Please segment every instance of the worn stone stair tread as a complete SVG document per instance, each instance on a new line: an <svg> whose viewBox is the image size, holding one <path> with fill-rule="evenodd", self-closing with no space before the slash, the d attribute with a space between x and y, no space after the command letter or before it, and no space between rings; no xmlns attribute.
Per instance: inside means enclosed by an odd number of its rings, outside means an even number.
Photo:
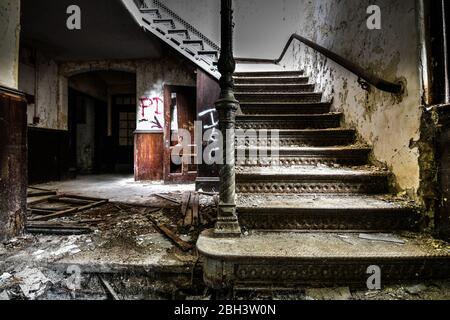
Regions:
<svg viewBox="0 0 450 320"><path fill-rule="evenodd" d="M297 106L301 107L302 106L312 106L310 105L316 106L325 105L330 106L332 102L282 102L284 101L273 103L275 102L266 102L262 101L264 102L245 102L241 103L241 105L248 106L275 106L279 107L290 106Z"/></svg>
<svg viewBox="0 0 450 320"><path fill-rule="evenodd" d="M381 210L415 209L416 205L410 201L383 195L378 196L360 195L345 196L325 195L312 196L310 195L284 195L262 194L239 194L237 198L237 206L239 210L243 210L250 211L262 209L267 210L273 209L274 210L282 209L287 211L309 209L334 210L339 211L352 210L356 209L361 211L366 210L380 209Z"/></svg>
<svg viewBox="0 0 450 320"><path fill-rule="evenodd" d="M306 178L313 177L338 177L344 180L346 177L365 176L386 176L390 174L388 171L378 168L372 168L368 169L363 167L349 168L335 168L323 166L324 167L298 166L292 166L288 167L272 167L268 168L264 167L239 167L237 174L237 176L262 176L260 177L271 176L277 177L280 179L284 178L305 176Z"/></svg>
<svg viewBox="0 0 450 320"><path fill-rule="evenodd" d="M228 239L212 237L212 230L207 230L200 237L197 244L199 252L206 257L225 261L241 260L256 264L261 260L271 260L277 264L287 260L299 261L313 259L320 260L324 262L334 259L341 260L352 260L373 259L377 260L388 259L422 259L445 258L450 264L450 252L446 249L438 249L431 244L434 240L430 237L417 234L406 234L408 235L394 234L392 236L405 242L402 244L384 241L377 241L361 239L357 233L322 233L318 232L312 233L290 232L252 232L246 237Z"/></svg>
<svg viewBox="0 0 450 320"><path fill-rule="evenodd" d="M251 84L255 85L262 84L272 84L276 83L283 84L308 84L310 78L305 76L285 76L281 77L234 77L235 84Z"/></svg>
<svg viewBox="0 0 450 320"><path fill-rule="evenodd" d="M358 146L341 146L319 147L296 147L290 146L277 148L276 152L269 147L248 146L244 147L242 143L238 143L236 150L236 164L238 167L243 166L270 166L274 165L281 166L315 166L324 165L337 168L344 167L367 165L369 157L372 149L368 147Z"/></svg>
<svg viewBox="0 0 450 320"><path fill-rule="evenodd" d="M246 130L250 129L259 130L278 130L282 128L289 129L316 128L314 129L327 128L335 128L340 127L341 120L344 114L340 113L326 113L324 114L293 114L287 115L283 114L261 115L240 115L236 117L236 129L242 129Z"/></svg>
<svg viewBox="0 0 450 320"><path fill-rule="evenodd" d="M276 121L279 120L290 120L295 119L306 120L310 120L315 118L320 119L332 118L336 117L340 117L344 114L340 112L331 112L324 114L303 114L299 113L295 114L274 114L266 115L268 114L256 115L249 115L245 114L236 116L236 121L247 121L258 120L260 119L265 121L272 120Z"/></svg>
<svg viewBox="0 0 450 320"><path fill-rule="evenodd" d="M277 92L253 92L251 91L247 92L244 91L240 92L236 92L235 95L238 96L271 96L269 97L276 96L284 97L297 96L301 97L304 96L309 96L322 95L322 92L281 92L283 91Z"/></svg>
<svg viewBox="0 0 450 320"><path fill-rule="evenodd" d="M343 146L339 146L319 147L299 147L295 146L291 147L280 147L276 149L281 154L299 155L312 153L313 154L319 153L321 154L329 152L332 153L341 153L346 154L353 151L366 153L367 152L371 152L372 148L367 146L359 145L347 145ZM269 147L263 147L253 146L251 147L238 147L237 150L246 150L247 152L251 150L266 151L270 152L271 148Z"/></svg>
<svg viewBox="0 0 450 320"><path fill-rule="evenodd" d="M271 71L254 71L236 72L234 73L234 77L241 77L239 78L246 77L256 77L260 78L265 77L265 78L272 77L284 77L288 76L293 77L298 76L302 76L304 75L304 71L300 70L273 70Z"/></svg>
<svg viewBox="0 0 450 320"><path fill-rule="evenodd" d="M285 84L281 83L272 83L250 84L244 84L240 83L235 85L235 93L237 94L241 92L264 92L268 93L273 92L271 93L280 92L314 92L315 88L315 84L302 83L298 84L292 83Z"/></svg>

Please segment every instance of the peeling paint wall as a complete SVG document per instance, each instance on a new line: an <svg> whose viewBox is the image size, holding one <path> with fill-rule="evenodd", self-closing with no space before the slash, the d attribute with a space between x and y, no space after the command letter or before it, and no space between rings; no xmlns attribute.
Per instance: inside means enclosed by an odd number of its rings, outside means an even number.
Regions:
<svg viewBox="0 0 450 320"><path fill-rule="evenodd" d="M152 95L163 98L164 84L196 86L194 68L177 56L167 55L161 59L145 60L134 60L116 61L108 60L100 61L72 62L58 63L38 52L36 56L36 63L32 66L28 63L21 63L20 87L27 93L31 95L36 95L36 115L39 119L39 123L34 127L49 129L68 130L68 104L67 89L69 85L68 79L74 75L79 75L75 80L83 74L90 71L107 70L122 71L135 73L137 77L137 98L146 95ZM85 93L104 100L107 96L100 91L92 91L93 86L87 87L86 81L75 82L70 85ZM34 104L28 106L28 123L32 125L35 109ZM37 82L32 78L36 76ZM36 84L37 90L33 89Z"/></svg>
<svg viewBox="0 0 450 320"><path fill-rule="evenodd" d="M188 86L196 86L196 81L195 68L191 65L187 63L185 59L177 56L166 54L163 58L148 60L111 61L76 62L65 63L60 66L60 75L67 77L85 72L100 70L110 70L131 72L136 74L136 93L137 101L139 104L139 98L144 97L156 97L162 99L164 98L164 84ZM144 129L140 129L139 122L137 118L137 131L147 131ZM136 106L138 112L139 105Z"/></svg>
<svg viewBox="0 0 450 320"><path fill-rule="evenodd" d="M20 0L0 0L0 85L14 89L18 89L18 66L19 62L18 60L20 31Z"/></svg>
<svg viewBox="0 0 450 320"><path fill-rule="evenodd" d="M401 99L373 88L368 92L362 90L357 81L357 77L328 59L298 43L293 46L291 59L296 63L295 67L306 71L318 85L318 90L324 90L326 99L334 99L334 110L344 112L346 125L357 129L362 140L373 146L375 159L388 165L394 174L399 188L415 195L419 187L419 152L414 143L420 139L420 80L417 43L415 0L384 0L372 1L350 0L340 1L318 0L302 2L300 24L297 29L298 33L354 62L362 67L367 68L386 80L393 81L404 78L407 82L406 93ZM380 5L382 16L382 30L368 30L366 23L368 16L366 9L373 4Z"/></svg>
<svg viewBox="0 0 450 320"><path fill-rule="evenodd" d="M27 114L28 120L28 124L38 128L61 130L67 130L67 106L61 103L61 97L65 94L67 97L66 81L60 76L58 63L43 53L23 46L20 53L19 76L19 90L20 90L34 97L35 102L28 105L28 110ZM35 117L39 118L39 123L32 124Z"/></svg>

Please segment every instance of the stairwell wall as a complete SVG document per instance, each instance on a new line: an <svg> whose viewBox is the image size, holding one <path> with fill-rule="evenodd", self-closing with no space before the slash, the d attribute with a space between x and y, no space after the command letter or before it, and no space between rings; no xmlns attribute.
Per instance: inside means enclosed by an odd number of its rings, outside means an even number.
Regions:
<svg viewBox="0 0 450 320"><path fill-rule="evenodd" d="M386 164L395 175L397 186L400 190L408 191L409 195L415 196L420 185L419 151L414 142L420 140L421 101L420 78L418 52L418 39L416 24L415 0L352 0L340 1L318 0L316 1L302 1L301 16L297 32L319 44L374 72L381 77L390 81L402 79L407 82L406 93L400 98L373 88L368 92L359 87L356 76L328 59L299 43L293 45L291 58L295 63L296 68L303 69L312 77L312 81L318 84L318 90L324 90L326 99L334 99L334 110L344 112L346 126L356 128L362 140L374 147L373 155L376 160ZM381 30L369 30L366 23L368 18L367 9L373 3L381 8Z"/></svg>

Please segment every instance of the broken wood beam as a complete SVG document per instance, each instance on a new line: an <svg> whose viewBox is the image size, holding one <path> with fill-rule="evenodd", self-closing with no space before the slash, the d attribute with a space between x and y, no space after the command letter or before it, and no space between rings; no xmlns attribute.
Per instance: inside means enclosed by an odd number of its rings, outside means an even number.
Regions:
<svg viewBox="0 0 450 320"><path fill-rule="evenodd" d="M119 297L108 281L104 279L102 275L98 274L98 277L102 285L109 296L114 300L119 301L120 299Z"/></svg>
<svg viewBox="0 0 450 320"><path fill-rule="evenodd" d="M179 205L180 205L180 202L177 200L173 198L159 194L154 194L154 196L176 204Z"/></svg>
<svg viewBox="0 0 450 320"><path fill-rule="evenodd" d="M87 210L108 203L108 200L104 200L80 207L77 207L62 211L52 214L44 216L36 217L29 219L31 221L46 221L51 219L58 218L66 216L71 215L78 212Z"/></svg>
<svg viewBox="0 0 450 320"><path fill-rule="evenodd" d="M194 247L193 245L185 241L180 238L169 228L165 225L163 224L159 224L156 220L149 216L147 216L147 217L157 230L163 234L168 238L182 250L185 251L189 251L193 249Z"/></svg>
<svg viewBox="0 0 450 320"><path fill-rule="evenodd" d="M26 230L28 233L35 234L58 235L79 235L91 233L94 231L92 229L86 226L76 226L69 224L46 224L29 222L26 226Z"/></svg>

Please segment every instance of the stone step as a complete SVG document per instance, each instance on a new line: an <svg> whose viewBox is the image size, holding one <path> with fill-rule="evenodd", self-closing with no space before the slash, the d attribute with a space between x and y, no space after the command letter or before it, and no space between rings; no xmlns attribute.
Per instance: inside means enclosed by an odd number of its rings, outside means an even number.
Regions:
<svg viewBox="0 0 450 320"><path fill-rule="evenodd" d="M346 233L252 232L246 237L226 239L214 237L210 229L200 235L197 245L198 250L204 259L204 278L207 284L213 288L220 289L225 287L230 288L240 285L245 286L300 286L349 286L353 288L367 288L367 281L372 274L371 270L380 268L381 285L393 284L398 282L446 279L450 278L450 253L446 244L435 241L430 237L414 234L385 235L371 234L375 238L395 239L396 242L367 240L361 238L360 234Z"/></svg>
<svg viewBox="0 0 450 320"><path fill-rule="evenodd" d="M416 207L413 203L386 196L348 196L340 197L323 195L319 196L284 195L258 194L238 195L237 208L240 225L248 230L300 230L321 231L325 230L340 231L374 231L378 232L416 230L420 223L421 219Z"/></svg>
<svg viewBox="0 0 450 320"><path fill-rule="evenodd" d="M308 84L309 80L309 77L303 76L290 76L276 77L272 77L268 76L270 77L235 77L234 80L236 85L241 84Z"/></svg>
<svg viewBox="0 0 450 320"><path fill-rule="evenodd" d="M304 147L308 146L317 147L350 145L355 142L355 131L345 129L338 128L334 129L316 129L294 130L277 130L277 139L272 139L270 131L267 138L261 137L259 133L254 134L246 133L248 135L241 135L237 132L236 137L237 143L237 147L250 146L254 147L259 146L270 146L273 144L278 145L281 147Z"/></svg>
<svg viewBox="0 0 450 320"><path fill-rule="evenodd" d="M279 70L281 71L260 71L240 72L235 72L234 75L236 77L275 77L273 78L282 77L287 77L287 76L291 77L298 76L296 77L302 76L304 75L304 71L295 70L287 71Z"/></svg>
<svg viewBox="0 0 450 320"><path fill-rule="evenodd" d="M314 92L315 88L315 84L236 84L235 87L235 93L237 94L241 92L299 92Z"/></svg>
<svg viewBox="0 0 450 320"><path fill-rule="evenodd" d="M285 115L281 114L275 115L242 115L236 117L236 128L245 130L252 129L258 130L265 129L271 130L274 129L315 129L336 128L340 126L342 117L342 113L326 113L328 114L308 115L295 115L297 114Z"/></svg>
<svg viewBox="0 0 450 320"><path fill-rule="evenodd" d="M309 93L302 93L272 92L269 93L265 92L261 93L249 92L242 92L235 95L236 99L241 103L252 102L270 102L274 103L283 102L321 102L322 98L322 93L317 92Z"/></svg>
<svg viewBox="0 0 450 320"><path fill-rule="evenodd" d="M245 102L240 104L241 109L244 114L322 114L330 112L331 104L330 102L299 103L294 102L276 103L270 103L258 102L254 103L250 102Z"/></svg>
<svg viewBox="0 0 450 320"><path fill-rule="evenodd" d="M331 168L307 167L272 167L268 168L250 167L237 167L236 180L236 192L244 194L260 193L283 194L339 194L343 195L366 194L385 194L389 192L389 186L388 182L389 174L388 172L376 170Z"/></svg>
<svg viewBox="0 0 450 320"><path fill-rule="evenodd" d="M350 165L352 166L365 165L368 163L368 159L371 149L367 147L351 146L346 146L342 147L314 147L292 148L284 147L280 148L276 148L277 154L273 155L271 148L266 147L258 148L237 148L236 153L236 166L274 166L278 165L285 166L303 166L310 165L314 166L321 165L333 166L342 165L346 166Z"/></svg>

